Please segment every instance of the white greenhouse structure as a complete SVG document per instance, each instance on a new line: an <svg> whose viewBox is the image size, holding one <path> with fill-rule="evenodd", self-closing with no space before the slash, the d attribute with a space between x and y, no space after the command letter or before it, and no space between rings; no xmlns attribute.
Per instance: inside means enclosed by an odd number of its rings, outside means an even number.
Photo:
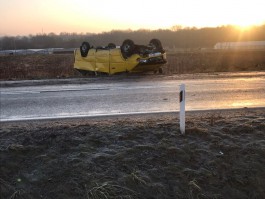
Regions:
<svg viewBox="0 0 265 199"><path fill-rule="evenodd" d="M252 50L265 49L265 41L247 41L243 42L222 42L215 44L214 49L250 49Z"/></svg>

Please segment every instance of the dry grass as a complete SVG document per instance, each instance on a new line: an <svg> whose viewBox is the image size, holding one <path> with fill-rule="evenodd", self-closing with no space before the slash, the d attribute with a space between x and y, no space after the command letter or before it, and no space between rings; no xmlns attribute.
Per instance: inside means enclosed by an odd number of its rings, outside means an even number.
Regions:
<svg viewBox="0 0 265 199"><path fill-rule="evenodd" d="M3 196L2 193L8 192L12 193L10 197L8 198L11 199L31 199L31 195L30 197L23 189L18 189L14 186L12 186L12 185L1 178L0 179L0 198L4 197Z"/></svg>
<svg viewBox="0 0 265 199"><path fill-rule="evenodd" d="M244 51L240 50L236 51L231 50L225 51L204 51L182 52L168 53L167 56L168 61L167 68L168 73L176 73L181 74L185 73L218 72L224 72L247 71L254 71L265 70L265 50L257 51Z"/></svg>
<svg viewBox="0 0 265 199"><path fill-rule="evenodd" d="M104 182L104 183L100 185L98 184L92 188L88 190L87 185L86 188L86 193L87 199L109 199L113 198L126 199L132 199L137 198L137 193L130 189L117 185L111 184L111 182Z"/></svg>
<svg viewBox="0 0 265 199"><path fill-rule="evenodd" d="M264 166L265 146L264 136L265 128L265 114L264 109L256 110L245 109L236 111L224 111L196 113L187 114L187 131L185 135L180 135L176 115L150 116L142 116L101 120L97 119L47 121L15 123L3 123L0 132L0 169L1 177L0 182L1 198L72 198L103 199L107 198L134 199L186 198L190 199L205 198L209 199L234 198L264 198L265 174Z"/></svg>
<svg viewBox="0 0 265 199"><path fill-rule="evenodd" d="M74 58L73 55L65 54L61 54L57 55L56 54L52 55L20 55L4 56L0 56L0 72L1 76L0 79L39 79L52 78L71 77L75 76L75 72L73 69Z"/></svg>
<svg viewBox="0 0 265 199"><path fill-rule="evenodd" d="M178 52L172 53L168 52L167 57L168 63L164 66L163 66L165 74L201 73L204 72L223 72L246 71L256 71L265 70L265 51L193 51L189 52ZM52 55L34 55L0 56L0 80L17 79L32 79L55 78L80 77L80 74L73 69L74 57L72 54L57 54Z"/></svg>

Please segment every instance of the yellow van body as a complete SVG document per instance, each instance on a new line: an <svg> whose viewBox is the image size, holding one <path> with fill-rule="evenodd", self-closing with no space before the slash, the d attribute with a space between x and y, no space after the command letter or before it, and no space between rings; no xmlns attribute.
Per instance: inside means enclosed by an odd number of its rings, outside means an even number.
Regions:
<svg viewBox="0 0 265 199"><path fill-rule="evenodd" d="M82 57L79 49L76 49L74 54L75 58L74 64L74 68L80 71L100 72L110 74L125 72L139 72L154 71L158 71L161 66L166 63L166 53L156 53L150 54L142 58L139 54L134 54L129 57L125 59L122 55L120 48L108 49L102 49L90 48L86 57Z"/></svg>

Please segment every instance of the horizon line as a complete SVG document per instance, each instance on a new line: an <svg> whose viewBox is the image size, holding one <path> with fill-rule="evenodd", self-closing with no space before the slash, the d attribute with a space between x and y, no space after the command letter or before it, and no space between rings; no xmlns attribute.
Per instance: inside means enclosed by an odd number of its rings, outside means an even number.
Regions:
<svg viewBox="0 0 265 199"><path fill-rule="evenodd" d="M196 29L198 30L207 28L211 28L230 27L246 29L252 29L250 28L265 26L265 22L261 24L259 24L244 26L232 24L226 24L215 26L205 26L201 27L197 26L188 26L178 25L174 25L169 28L147 29L149 28L130 29L132 28L124 29L113 29L108 31L94 32L72 32L62 31L57 33L55 32L43 32L43 28L40 33L28 33L27 35L23 34L24 35L16 34L10 34L0 33L0 37L6 37L11 36L9 37L29 36L34 35L32 36L39 35L45 35L52 34L59 35L63 33L68 33L72 34L74 33L80 35L84 34L85 35L89 34L94 35L108 33L118 31L123 32L127 32L148 31L153 32L151 31L168 30L175 32L182 30ZM172 29L175 27L180 27L175 30Z"/></svg>

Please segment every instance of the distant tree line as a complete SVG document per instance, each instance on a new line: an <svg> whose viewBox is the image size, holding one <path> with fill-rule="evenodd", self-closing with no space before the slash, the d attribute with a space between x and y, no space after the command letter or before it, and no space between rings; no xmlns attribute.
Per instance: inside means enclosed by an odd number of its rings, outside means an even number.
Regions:
<svg viewBox="0 0 265 199"><path fill-rule="evenodd" d="M83 41L88 41L91 45L98 46L103 46L109 43L114 43L117 45L121 45L124 40L128 38L133 40L136 44L148 44L152 38L156 38L160 39L164 47L168 48L183 49L206 48L211 48L218 42L250 41L256 41L265 40L265 24L260 26L255 26L245 30L232 26L224 26L212 28L192 28L188 27L184 28L180 26L174 26L170 29L149 30L141 29L136 31L128 30L115 30L98 34L86 33L87 34L69 33L64 32L59 34L50 33L48 34L41 34L25 36L6 36L0 37L0 50L21 49L31 49L54 48L75 48L80 46Z"/></svg>

